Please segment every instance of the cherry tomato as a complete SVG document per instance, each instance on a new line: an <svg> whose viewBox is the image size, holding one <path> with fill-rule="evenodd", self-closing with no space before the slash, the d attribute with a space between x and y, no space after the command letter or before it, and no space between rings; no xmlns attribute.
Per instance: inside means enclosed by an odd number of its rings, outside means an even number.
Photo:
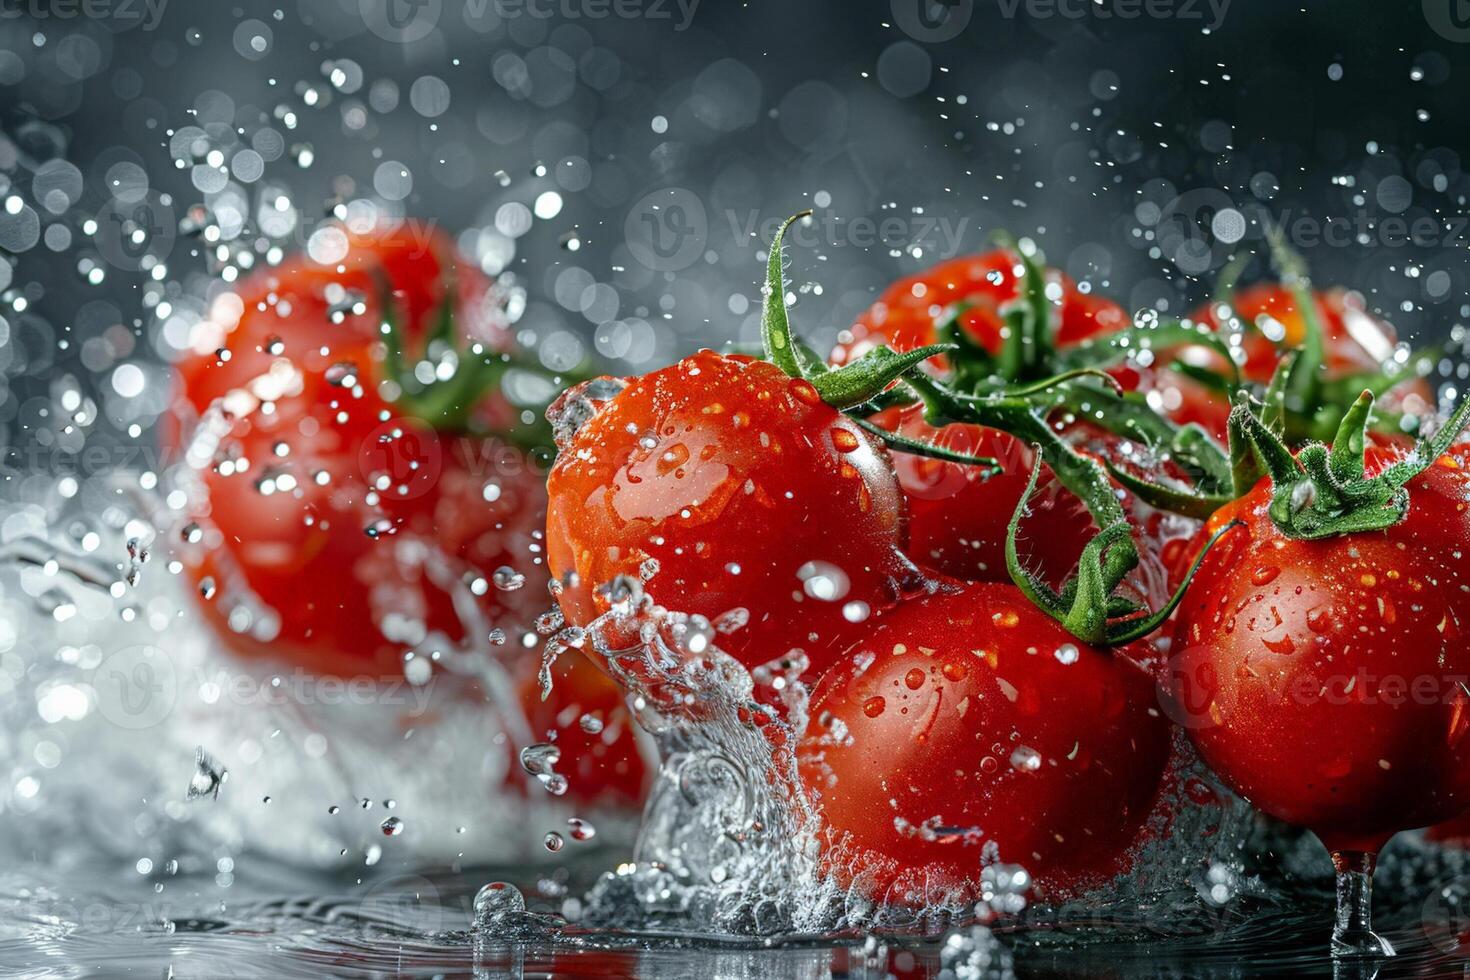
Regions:
<svg viewBox="0 0 1470 980"><path fill-rule="evenodd" d="M1004 472L988 477L982 468L898 453L894 464L909 511L910 555L920 564L966 581L1009 582L1004 557L1006 530L1034 464L1032 449L1008 434L975 425L951 425L937 429L926 422L919 407L886 410L871 421L906 437L962 452L999 459ZM1018 298L1023 272L1020 258L1006 249L947 261L892 285L857 321L833 353L833 362L845 363L883 342L902 352L936 342L935 322L955 303L971 304L959 319L966 335L993 354L1002 348L1002 306ZM1083 547L1096 530L1086 508L1047 473L1039 486L1018 542L1022 560L1057 585L1073 570ZM1061 348L1130 326L1128 314L1109 299L1080 291L1070 279L1054 269L1045 274L1058 292L1055 343ZM1134 388L1149 381L1136 370L1122 365L1114 371L1126 388Z"/></svg>
<svg viewBox="0 0 1470 980"><path fill-rule="evenodd" d="M353 239L341 263L326 268L301 255L261 273L217 299L176 368L178 397L169 439L198 478L180 552L199 592L202 610L228 645L243 655L278 658L323 674L398 673L404 652L438 634L459 642L467 630L452 597L474 580L483 625L524 629L547 597L537 538L544 505L543 474L520 451L492 440L436 430L401 411L386 397L380 290L391 289L408 343L421 342L445 297L445 282L456 283L455 324L464 335L497 350L511 344L500 295L477 269L458 260L441 236L423 241L404 226ZM525 584L511 592L488 584L499 567L514 569ZM481 410L503 414L503 398L491 391Z"/></svg>
<svg viewBox="0 0 1470 980"><path fill-rule="evenodd" d="M1228 306L1215 302L1197 309L1190 318L1220 331L1228 324L1230 315L1251 328L1241 336L1245 360L1241 368L1244 379L1263 384L1269 381L1284 352L1300 347L1306 337L1306 324L1291 291L1278 283L1261 283L1234 291ZM1323 332L1323 368L1328 379L1377 370L1393 355L1398 338L1391 323L1369 314L1360 293L1339 289L1314 294L1317 316ZM1171 373L1171 384L1160 386L1161 407L1178 423L1196 422L1224 440L1230 403L1223 394L1210 392L1194 381ZM1398 411L1426 414L1434 409L1432 394L1423 383L1404 383L1384 404ZM1186 357L1201 366L1220 369L1219 357L1203 348L1196 348Z"/></svg>
<svg viewBox="0 0 1470 980"><path fill-rule="evenodd" d="M866 894L905 904L976 896L983 860L1022 865L1046 895L1072 894L1124 870L1160 790L1170 750L1169 727L1156 707L1153 681L1128 659L1080 644L1011 586L984 583L904 602L882 617L819 682L812 696L809 724L798 746L798 770L821 825L824 869L844 885L856 885Z"/></svg>
<svg viewBox="0 0 1470 980"><path fill-rule="evenodd" d="M882 343L903 352L936 342L936 321L955 303L971 304L958 321L968 337L994 354L1002 348L1003 306L1018 297L1023 277L1021 259L1009 250L999 248L990 252L952 259L895 282L859 317L831 357L836 364L845 364ZM1093 336L1129 327L1131 319L1120 306L1103 297L1081 291L1070 278L1055 270L1048 270L1047 277L1059 292L1055 342L1060 347L1071 346Z"/></svg>
<svg viewBox="0 0 1470 980"><path fill-rule="evenodd" d="M1425 835L1430 840L1463 848L1470 847L1470 810L1456 817L1428 828Z"/></svg>
<svg viewBox="0 0 1470 980"><path fill-rule="evenodd" d="M1406 519L1383 530L1303 542L1279 532L1265 511L1272 492L1267 481L1213 516L1202 535L1236 519L1245 525L1228 532L1205 559L1179 611L1170 664L1176 718L1182 718L1204 760L1241 795L1274 817L1311 829L1334 851L1375 852L1393 833L1449 818L1470 807L1470 663L1464 633L1470 623L1470 461L1463 452L1443 456L1407 485L1411 501ZM1397 454L1370 448L1367 473L1377 472Z"/></svg>
<svg viewBox="0 0 1470 980"><path fill-rule="evenodd" d="M876 424L904 436L963 453L998 459L1003 471L991 474L981 467L953 463L912 454L894 453L894 469L908 505L909 555L920 565L965 581L1010 582L1005 560L1006 530L1037 460L1031 448L1005 432L975 425L953 424L936 429L925 421L920 406L888 410L873 419ZM1074 568L1083 547L1096 529L1084 505L1045 471L1019 530L1018 549L1025 564L1038 569L1051 583L1059 584Z"/></svg>
<svg viewBox="0 0 1470 980"><path fill-rule="evenodd" d="M599 381L565 396L553 409L561 451L550 474L547 549L551 572L566 585L559 597L568 623L584 627L610 607L604 587L618 577L653 573L646 586L654 601L672 610L705 617L716 627L718 646L750 669L802 650L814 676L834 658L866 617L892 602L914 570L903 556L902 502L886 452L854 423L821 401L811 383L788 377L772 364L744 356L701 351L670 367L624 382ZM608 396L594 406L587 395L595 389Z"/></svg>

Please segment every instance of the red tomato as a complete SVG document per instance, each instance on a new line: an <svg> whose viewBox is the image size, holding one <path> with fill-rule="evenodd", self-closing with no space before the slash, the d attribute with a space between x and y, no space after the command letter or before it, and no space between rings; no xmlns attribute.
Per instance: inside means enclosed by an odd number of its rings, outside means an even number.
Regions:
<svg viewBox="0 0 1470 980"><path fill-rule="evenodd" d="M181 556L199 591L201 609L225 642L241 655L276 659L325 675L401 674L403 653L440 635L455 643L496 629L521 634L550 602L542 545L546 501L544 469L524 452L497 439L434 429L388 400L380 288L391 288L408 349L416 352L439 313L447 281L455 284L455 324L463 337L503 351L512 343L497 288L438 235L425 239L406 226L355 238L339 266L323 267L301 255L251 278L217 301L177 368L178 402L165 438L181 451L191 447L200 492L194 494ZM648 775L616 688L598 673L564 663L549 702L522 690L521 704L538 739L557 733L572 799L635 803ZM483 393L475 415L489 426L505 426L513 417L498 389ZM184 435L200 415L217 425L217 437L185 443ZM579 716L590 711L605 723L596 738L579 728ZM528 651L518 673L534 676L536 656ZM209 420L222 407L230 416Z"/></svg>
<svg viewBox="0 0 1470 980"><path fill-rule="evenodd" d="M896 456L895 467L909 510L910 555L921 564L966 581L1010 582L1004 559L1006 529L1035 463L1030 448L1008 434L974 425L950 425L939 430L925 422L920 408L885 411L871 421L909 438L976 455L994 457L1001 461L1005 472L987 478L980 468L902 454ZM954 259L894 283L855 323L848 338L833 351L834 363L845 363L883 342L902 352L936 342L935 322L951 305L963 301L972 304L960 321L968 337L994 354L1002 348L1002 306L1018 298L1024 273L1019 256L1000 248L984 254ZM1023 560L1055 585L1071 573L1087 539L1096 531L1090 516L1080 502L1046 473L1033 501L1031 515L1023 522L1020 549ZM1108 299L1079 291L1070 279L1056 270L1047 270L1048 279L1058 290L1055 343L1061 348L1131 325L1124 310ZM1147 380L1126 367L1114 371L1130 389Z"/></svg>
<svg viewBox="0 0 1470 980"><path fill-rule="evenodd" d="M893 454L895 471L908 505L909 555L921 565L965 581L1010 582L1005 560L1006 530L1036 462L1032 448L1004 432L975 425L955 424L936 429L924 420L921 406L887 410L872 421L901 435L960 452L998 459L1004 471L989 476L984 468L902 453ZM1049 471L1045 471L1018 534L1018 548L1024 563L1039 570L1052 584L1058 584L1074 569L1082 549L1095 530L1092 519L1080 501L1056 481Z"/></svg>
<svg viewBox="0 0 1470 980"><path fill-rule="evenodd" d="M1018 297L1024 277L1020 258L1008 250L998 249L989 252L952 259L893 283L858 319L833 354L833 362L844 365L874 347L885 343L900 353L936 342L935 322L947 308L962 301L973 305L961 317L960 324L970 338L993 354L1001 350L1003 321L1000 308ZM1055 342L1060 347L1071 346L1093 336L1129 327L1131 319L1120 306L1103 297L1080 291L1070 278L1055 270L1048 270L1047 277L1060 291Z"/></svg>
<svg viewBox="0 0 1470 980"><path fill-rule="evenodd" d="M397 673L403 653L436 632L458 641L467 629L453 605L452 591L507 565L526 577L521 590L482 589L476 605L488 624L522 630L547 599L537 537L544 501L543 475L522 453L491 440L437 431L401 412L386 397L379 277L392 288L410 344L422 337L444 298L445 281L456 283L456 324L463 334L498 350L511 344L497 289L477 269L458 260L442 236L423 242L405 227L354 240L340 266L325 268L302 256L259 274L217 300L178 366L177 429L203 416L205 434L185 444L177 431L165 436L188 455L203 491L192 496L190 523L181 555L201 594L201 607L227 643L240 654L276 657L323 674ZM497 391L485 399L483 410L503 414L504 403Z"/></svg>
<svg viewBox="0 0 1470 980"><path fill-rule="evenodd" d="M1378 370L1393 354L1398 337L1393 325L1368 313L1360 293L1337 289L1314 294L1317 316L1323 331L1323 365L1327 379ZM1244 332L1241 343L1246 356L1241 372L1246 380L1263 384L1269 381L1284 352L1302 346L1307 327L1291 291L1278 283L1262 283L1236 290L1228 307L1239 321L1257 328ZM1162 408L1179 423L1196 422L1224 440L1230 403L1223 394L1212 394L1188 379L1172 374L1173 390L1161 390ZM1421 414L1433 412L1432 392L1422 383L1404 385L1384 406ZM1195 311L1190 318L1219 331L1228 323L1227 307L1212 302ZM1196 348L1187 356L1195 363L1218 370L1221 366L1218 356L1204 348Z"/></svg>
<svg viewBox="0 0 1470 980"><path fill-rule="evenodd" d="M632 380L586 419L586 389L572 391L551 410L560 425L580 420L579 428L559 434L561 450L549 478L548 559L552 573L567 585L559 597L568 622L584 627L610 607L601 585L657 567L646 589L666 608L706 617L718 627L718 646L749 668L804 651L813 677L839 653L867 613L889 605L914 570L902 556L901 498L886 453L854 423L821 401L811 383L790 378L769 362L703 350L669 367Z"/></svg>
<svg viewBox="0 0 1470 980"><path fill-rule="evenodd" d="M1080 644L1009 585L976 584L957 591L906 601L884 616L819 682L812 697L808 728L798 746L798 770L822 825L823 867L843 885L854 884L871 896L910 905L939 898L968 899L977 895L982 859L1022 865L1048 897L1074 893L1123 871L1161 788L1170 749L1170 729L1156 707L1154 682L1129 660Z"/></svg>
<svg viewBox="0 0 1470 980"><path fill-rule="evenodd" d="M1177 710L1205 761L1240 794L1272 816L1313 830L1331 850L1375 852L1393 833L1450 818L1470 806L1470 695L1463 684L1470 671L1464 632L1470 625L1470 475L1465 454L1443 456L1408 484L1411 505L1404 521L1380 531L1304 541L1284 537L1267 516L1268 481L1213 516L1204 534L1235 518L1246 525L1227 533L1204 560L1179 612L1170 667ZM1369 475L1396 457L1382 450L1369 450Z"/></svg>
<svg viewBox="0 0 1470 980"><path fill-rule="evenodd" d="M586 658L570 652L558 658L553 667L552 696L543 702L536 674L529 671L520 688L520 698L535 739L557 745L561 755L553 769L568 779L568 792L574 799L630 806L638 805L647 789L653 772L641 749L620 687Z"/></svg>

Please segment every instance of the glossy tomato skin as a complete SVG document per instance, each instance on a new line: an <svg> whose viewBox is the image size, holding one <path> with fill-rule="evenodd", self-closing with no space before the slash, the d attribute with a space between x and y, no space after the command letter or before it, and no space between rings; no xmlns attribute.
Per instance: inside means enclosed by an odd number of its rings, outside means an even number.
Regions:
<svg viewBox="0 0 1470 980"><path fill-rule="evenodd" d="M936 429L924 420L921 406L887 410L872 421L904 436L963 453L998 459L1003 472L988 475L984 468L902 453L894 454L894 468L908 507L909 555L922 566L965 581L1010 582L1005 560L1005 544L1009 523L1037 463L1032 449L1011 435L987 427L956 423ZM1018 551L1024 563L1057 585L1074 569L1085 542L1095 533L1092 519L1080 501L1056 481L1048 468L1043 474L1018 532Z"/></svg>
<svg viewBox="0 0 1470 980"><path fill-rule="evenodd" d="M1465 453L1443 456L1411 483L1408 518L1389 529L1310 542L1287 539L1264 512L1271 495L1266 482L1213 517L1203 534L1235 519L1245 525L1228 532L1205 559L1179 611L1169 667L1175 717L1182 719L1201 755L1228 784L1259 808L1279 819L1311 829L1333 850L1376 851L1393 833L1450 818L1470 806L1470 697L1462 683L1470 673L1465 631L1470 624L1470 569L1463 556L1470 547L1470 474ZM1395 455L1373 449L1368 456L1370 474Z"/></svg>
<svg viewBox="0 0 1470 980"><path fill-rule="evenodd" d="M437 235L426 239L403 227L354 238L342 263L326 268L301 255L256 275L216 301L176 367L177 399L164 435L198 481L187 518L201 540L181 544L181 557L200 594L200 607L226 643L241 655L279 659L321 674L399 673L402 653L435 631L458 641L465 631L449 594L452 583L472 565L484 577L506 564L528 577L520 591L486 590L477 606L496 627L524 628L545 600L545 567L537 563L544 491L542 470L518 452L488 440L437 432L385 400L380 291L390 287L410 345L423 336L444 298L445 283L455 283L457 327L493 350L511 343L496 288ZM484 404L491 413L504 403L493 393ZM199 437L194 427L201 418L212 436Z"/></svg>
<svg viewBox="0 0 1470 980"><path fill-rule="evenodd" d="M911 905L940 898L965 900L976 896L982 856L1024 866L1047 896L1074 894L1124 871L1161 788L1170 749L1170 729L1157 708L1154 683L1130 660L1079 644L1012 586L984 583L905 602L884 616L821 680L813 693L808 727L798 746L798 770L820 823L824 871L874 897Z"/></svg>
<svg viewBox="0 0 1470 980"><path fill-rule="evenodd" d="M866 615L891 603L914 571L903 555L902 503L886 452L852 422L821 401L811 383L789 378L771 363L703 350L669 367L632 380L577 429L560 437L561 450L549 477L548 558L552 574L566 584L559 597L568 622L585 626L609 608L601 587L620 575L636 577L652 558L658 570L646 586L654 601L670 609L730 624L729 614L743 609L749 622L718 635L719 647L750 668L803 650L813 676L835 657ZM551 414L564 417L575 390Z"/></svg>
<svg viewBox="0 0 1470 980"><path fill-rule="evenodd" d="M1020 258L1006 248L952 259L893 283L853 324L850 334L833 353L833 361L841 365L884 343L901 352L936 342L935 321L952 305L963 301L972 305L960 318L961 327L970 338L993 354L1002 349L1003 307L1018 297L1023 277ZM1106 298L1080 291L1072 280L1056 270L1048 270L1047 277L1060 291L1055 342L1060 347L1071 346L1093 336L1128 327L1132 320L1121 307Z"/></svg>
<svg viewBox="0 0 1470 980"><path fill-rule="evenodd" d="M930 426L917 406L883 412L871 421L910 438L1001 461L1005 472L987 479L982 469L899 453L894 463L909 510L910 554L919 564L968 581L1009 582L1004 556L1006 530L1035 462L1031 448L1004 432L973 425ZM1003 307L1018 298L1023 276L1021 259L1006 249L950 260L894 283L859 318L833 353L833 362L843 364L882 343L904 352L936 341L935 321L952 305L962 301L972 304L959 320L968 338L994 354L1002 349ZM1049 581L1059 584L1072 570L1094 525L1082 504L1055 482L1048 471L1043 476L1021 535L1021 558ZM1062 348L1130 326L1124 309L1104 297L1082 292L1067 276L1049 269L1046 277L1057 288L1055 343ZM1121 368L1118 373L1125 388L1145 382L1136 370Z"/></svg>

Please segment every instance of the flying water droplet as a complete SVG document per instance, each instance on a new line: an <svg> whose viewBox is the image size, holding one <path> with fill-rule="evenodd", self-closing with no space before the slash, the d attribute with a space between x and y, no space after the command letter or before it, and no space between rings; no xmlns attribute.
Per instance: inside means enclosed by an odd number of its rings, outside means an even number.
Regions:
<svg viewBox="0 0 1470 980"><path fill-rule="evenodd" d="M196 748L195 769L186 788L185 801L192 801L205 798L218 799L221 788L228 775L228 770L218 762L202 746Z"/></svg>

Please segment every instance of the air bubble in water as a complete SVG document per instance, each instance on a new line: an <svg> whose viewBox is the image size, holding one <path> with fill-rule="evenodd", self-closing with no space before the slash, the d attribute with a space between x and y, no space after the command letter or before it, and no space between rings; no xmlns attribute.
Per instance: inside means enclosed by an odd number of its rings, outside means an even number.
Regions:
<svg viewBox="0 0 1470 980"><path fill-rule="evenodd" d="M568 823L570 835L575 841L584 841L592 839L596 833L595 827L589 822L580 818L569 818Z"/></svg>
<svg viewBox="0 0 1470 980"><path fill-rule="evenodd" d="M556 831L546 833L543 843L547 850L554 853L560 851L564 845L564 838Z"/></svg>
<svg viewBox="0 0 1470 980"><path fill-rule="evenodd" d="M380 824L380 828L384 836L398 836L403 832L404 823L400 817L393 816L387 818Z"/></svg>

